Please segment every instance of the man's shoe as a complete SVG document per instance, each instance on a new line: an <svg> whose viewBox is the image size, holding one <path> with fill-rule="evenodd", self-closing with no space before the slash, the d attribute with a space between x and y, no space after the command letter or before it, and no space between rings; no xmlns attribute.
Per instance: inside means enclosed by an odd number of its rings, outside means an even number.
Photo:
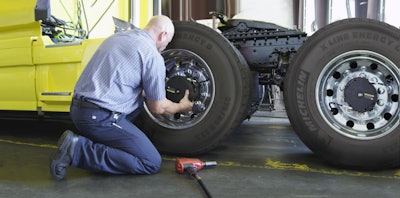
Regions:
<svg viewBox="0 0 400 198"><path fill-rule="evenodd" d="M50 158L50 173L54 179L59 180L63 179L66 174L66 168L71 165L72 160L73 158L74 150L75 146L78 141L78 135L74 134L72 131L66 130L62 135L59 140L58 143L58 148L56 152Z"/></svg>

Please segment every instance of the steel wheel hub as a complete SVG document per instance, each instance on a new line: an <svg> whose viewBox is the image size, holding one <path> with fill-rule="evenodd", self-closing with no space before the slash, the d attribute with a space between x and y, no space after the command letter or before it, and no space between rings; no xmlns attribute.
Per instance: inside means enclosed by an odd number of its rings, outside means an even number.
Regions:
<svg viewBox="0 0 400 198"><path fill-rule="evenodd" d="M172 129L183 129L191 127L200 122L207 114L210 109L214 99L215 93L215 86L212 73L208 65L201 57L190 51L181 49L171 49L163 52L162 55L164 57L166 68L166 95L169 100L178 103L184 96L185 90L189 90L190 94L190 99L195 102L191 111L178 113L171 115L156 115L151 113L145 105L145 109L152 119L158 124L164 127Z"/></svg>
<svg viewBox="0 0 400 198"><path fill-rule="evenodd" d="M348 83L345 87L344 94L344 101L348 103L351 108L355 111L362 113L373 110L373 106L374 107L377 100L377 92L374 87L368 80L364 78L359 77L351 80Z"/></svg>
<svg viewBox="0 0 400 198"><path fill-rule="evenodd" d="M316 101L318 101L318 109L327 124L337 132L348 137L356 139L365 140L378 138L386 135L393 131L399 124L399 108L398 99L400 80L399 71L396 65L385 57L374 52L363 50L358 50L345 53L338 56L328 63L320 74L317 82L316 97Z"/></svg>

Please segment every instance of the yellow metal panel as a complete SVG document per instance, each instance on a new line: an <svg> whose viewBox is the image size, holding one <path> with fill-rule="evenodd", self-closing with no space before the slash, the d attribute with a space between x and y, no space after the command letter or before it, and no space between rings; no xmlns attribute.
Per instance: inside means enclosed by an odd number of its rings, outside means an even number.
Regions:
<svg viewBox="0 0 400 198"><path fill-rule="evenodd" d="M75 84L81 73L84 67L90 59L90 58L104 39L89 39L75 44L67 45L62 44L42 45L39 39L35 44L34 51L34 63L36 66L36 85L38 105L42 111L47 111L68 112Z"/></svg>
<svg viewBox="0 0 400 198"><path fill-rule="evenodd" d="M41 45L42 41L38 39L38 43L35 43L33 60L36 67L36 92L38 103L38 107L40 107L42 111L57 111L64 112L69 110L69 106L72 96L73 88L77 79L77 70L81 70L81 61L84 48L83 42L75 43L70 43L67 45L63 44Z"/></svg>
<svg viewBox="0 0 400 198"><path fill-rule="evenodd" d="M40 29L40 23L31 22L31 19L23 13L17 17L24 16L28 18L18 18L12 23L5 22L5 19L11 21L15 19L2 15L9 12L1 13L0 22L0 70L0 109L5 110L36 110L35 79L35 68L32 62L32 40L35 38L31 35L36 35ZM11 6L10 9L14 11L15 4L11 3L6 6ZM27 6L23 6L20 8L24 11ZM23 24L16 25L17 22Z"/></svg>
<svg viewBox="0 0 400 198"><path fill-rule="evenodd" d="M73 88L77 79L76 76L76 69L80 66L80 62L70 62L72 63L54 64L45 64L37 65L36 74L36 79L38 95L38 100L46 100L44 99L55 100L53 99L49 99L49 97L58 98L61 100L65 100L65 96L70 96L73 90Z"/></svg>
<svg viewBox="0 0 400 198"><path fill-rule="evenodd" d="M0 67L5 66L30 65L32 65L32 55L31 42L32 44L31 38L27 37L22 38L8 39L0 40Z"/></svg>
<svg viewBox="0 0 400 198"><path fill-rule="evenodd" d="M34 8L36 1L32 0L28 1L24 0L15 0L11 1L2 1L0 8L0 71L1 69L0 76L0 110L14 110L35 111L37 107L35 87L35 68L32 61L32 42L35 38L37 36L41 35L40 23L34 21Z"/></svg>
<svg viewBox="0 0 400 198"><path fill-rule="evenodd" d="M94 39L86 40L84 41L85 45L85 49L83 53L82 60L81 64L82 64L81 68L79 69L83 69L83 67L87 65L87 64L90 60L90 59L100 45L104 40L104 38L100 38L98 39ZM80 76L81 71L82 70L78 70L79 74Z"/></svg>
<svg viewBox="0 0 400 198"><path fill-rule="evenodd" d="M130 11L131 13L130 8L130 1L128 0L119 0L118 3L118 8L117 15L116 17L126 21L129 21Z"/></svg>
<svg viewBox="0 0 400 198"><path fill-rule="evenodd" d="M5 110L36 110L36 106L35 85L34 81L35 77L35 69L33 65L23 65L21 66L1 67L0 78L0 88L1 92L0 97L0 109Z"/></svg>
<svg viewBox="0 0 400 198"><path fill-rule="evenodd" d="M34 22L34 8L36 4L36 0L2 0L0 4L0 10L1 16L8 16L6 17L0 17L0 28L3 27L11 26L30 23Z"/></svg>
<svg viewBox="0 0 400 198"><path fill-rule="evenodd" d="M34 56L33 58L34 64L40 65L41 64L50 63L52 64L70 62L78 62L82 59L83 47L81 43L69 43L66 45L53 45L47 46L35 47L34 52Z"/></svg>
<svg viewBox="0 0 400 198"><path fill-rule="evenodd" d="M141 0L140 3L140 27L143 28L148 22L153 15L153 0Z"/></svg>
<svg viewBox="0 0 400 198"><path fill-rule="evenodd" d="M31 22L33 23L22 24L14 26L12 26L0 27L0 32L1 32L0 36L0 40L7 39L12 39L22 37L36 37L41 35L42 34L40 24L39 22ZM5 18L1 15L0 13L0 18Z"/></svg>

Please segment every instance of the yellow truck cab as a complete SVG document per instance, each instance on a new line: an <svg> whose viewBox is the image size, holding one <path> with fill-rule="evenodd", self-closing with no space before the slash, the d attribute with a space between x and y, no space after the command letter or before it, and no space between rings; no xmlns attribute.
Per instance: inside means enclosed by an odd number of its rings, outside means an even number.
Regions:
<svg viewBox="0 0 400 198"><path fill-rule="evenodd" d="M0 9L0 102L0 111L2 115L25 113L40 115L47 113L58 112L68 112L73 93L74 86L82 70L96 49L101 43L103 39L85 39L73 38L67 42L61 41L57 41L48 34L44 33L43 21L51 20L50 7L50 1L37 1L13 0L6 3Z"/></svg>

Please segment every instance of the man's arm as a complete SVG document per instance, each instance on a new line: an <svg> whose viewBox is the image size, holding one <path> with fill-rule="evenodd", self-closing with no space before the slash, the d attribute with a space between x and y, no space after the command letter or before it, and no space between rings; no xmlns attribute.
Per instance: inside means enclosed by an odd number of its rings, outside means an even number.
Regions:
<svg viewBox="0 0 400 198"><path fill-rule="evenodd" d="M188 111L192 109L194 102L189 101L189 92L187 89L185 92L185 96L181 99L179 103L176 103L171 101L166 98L162 100L148 100L146 101L151 112L157 114L173 114L179 112L184 112Z"/></svg>

